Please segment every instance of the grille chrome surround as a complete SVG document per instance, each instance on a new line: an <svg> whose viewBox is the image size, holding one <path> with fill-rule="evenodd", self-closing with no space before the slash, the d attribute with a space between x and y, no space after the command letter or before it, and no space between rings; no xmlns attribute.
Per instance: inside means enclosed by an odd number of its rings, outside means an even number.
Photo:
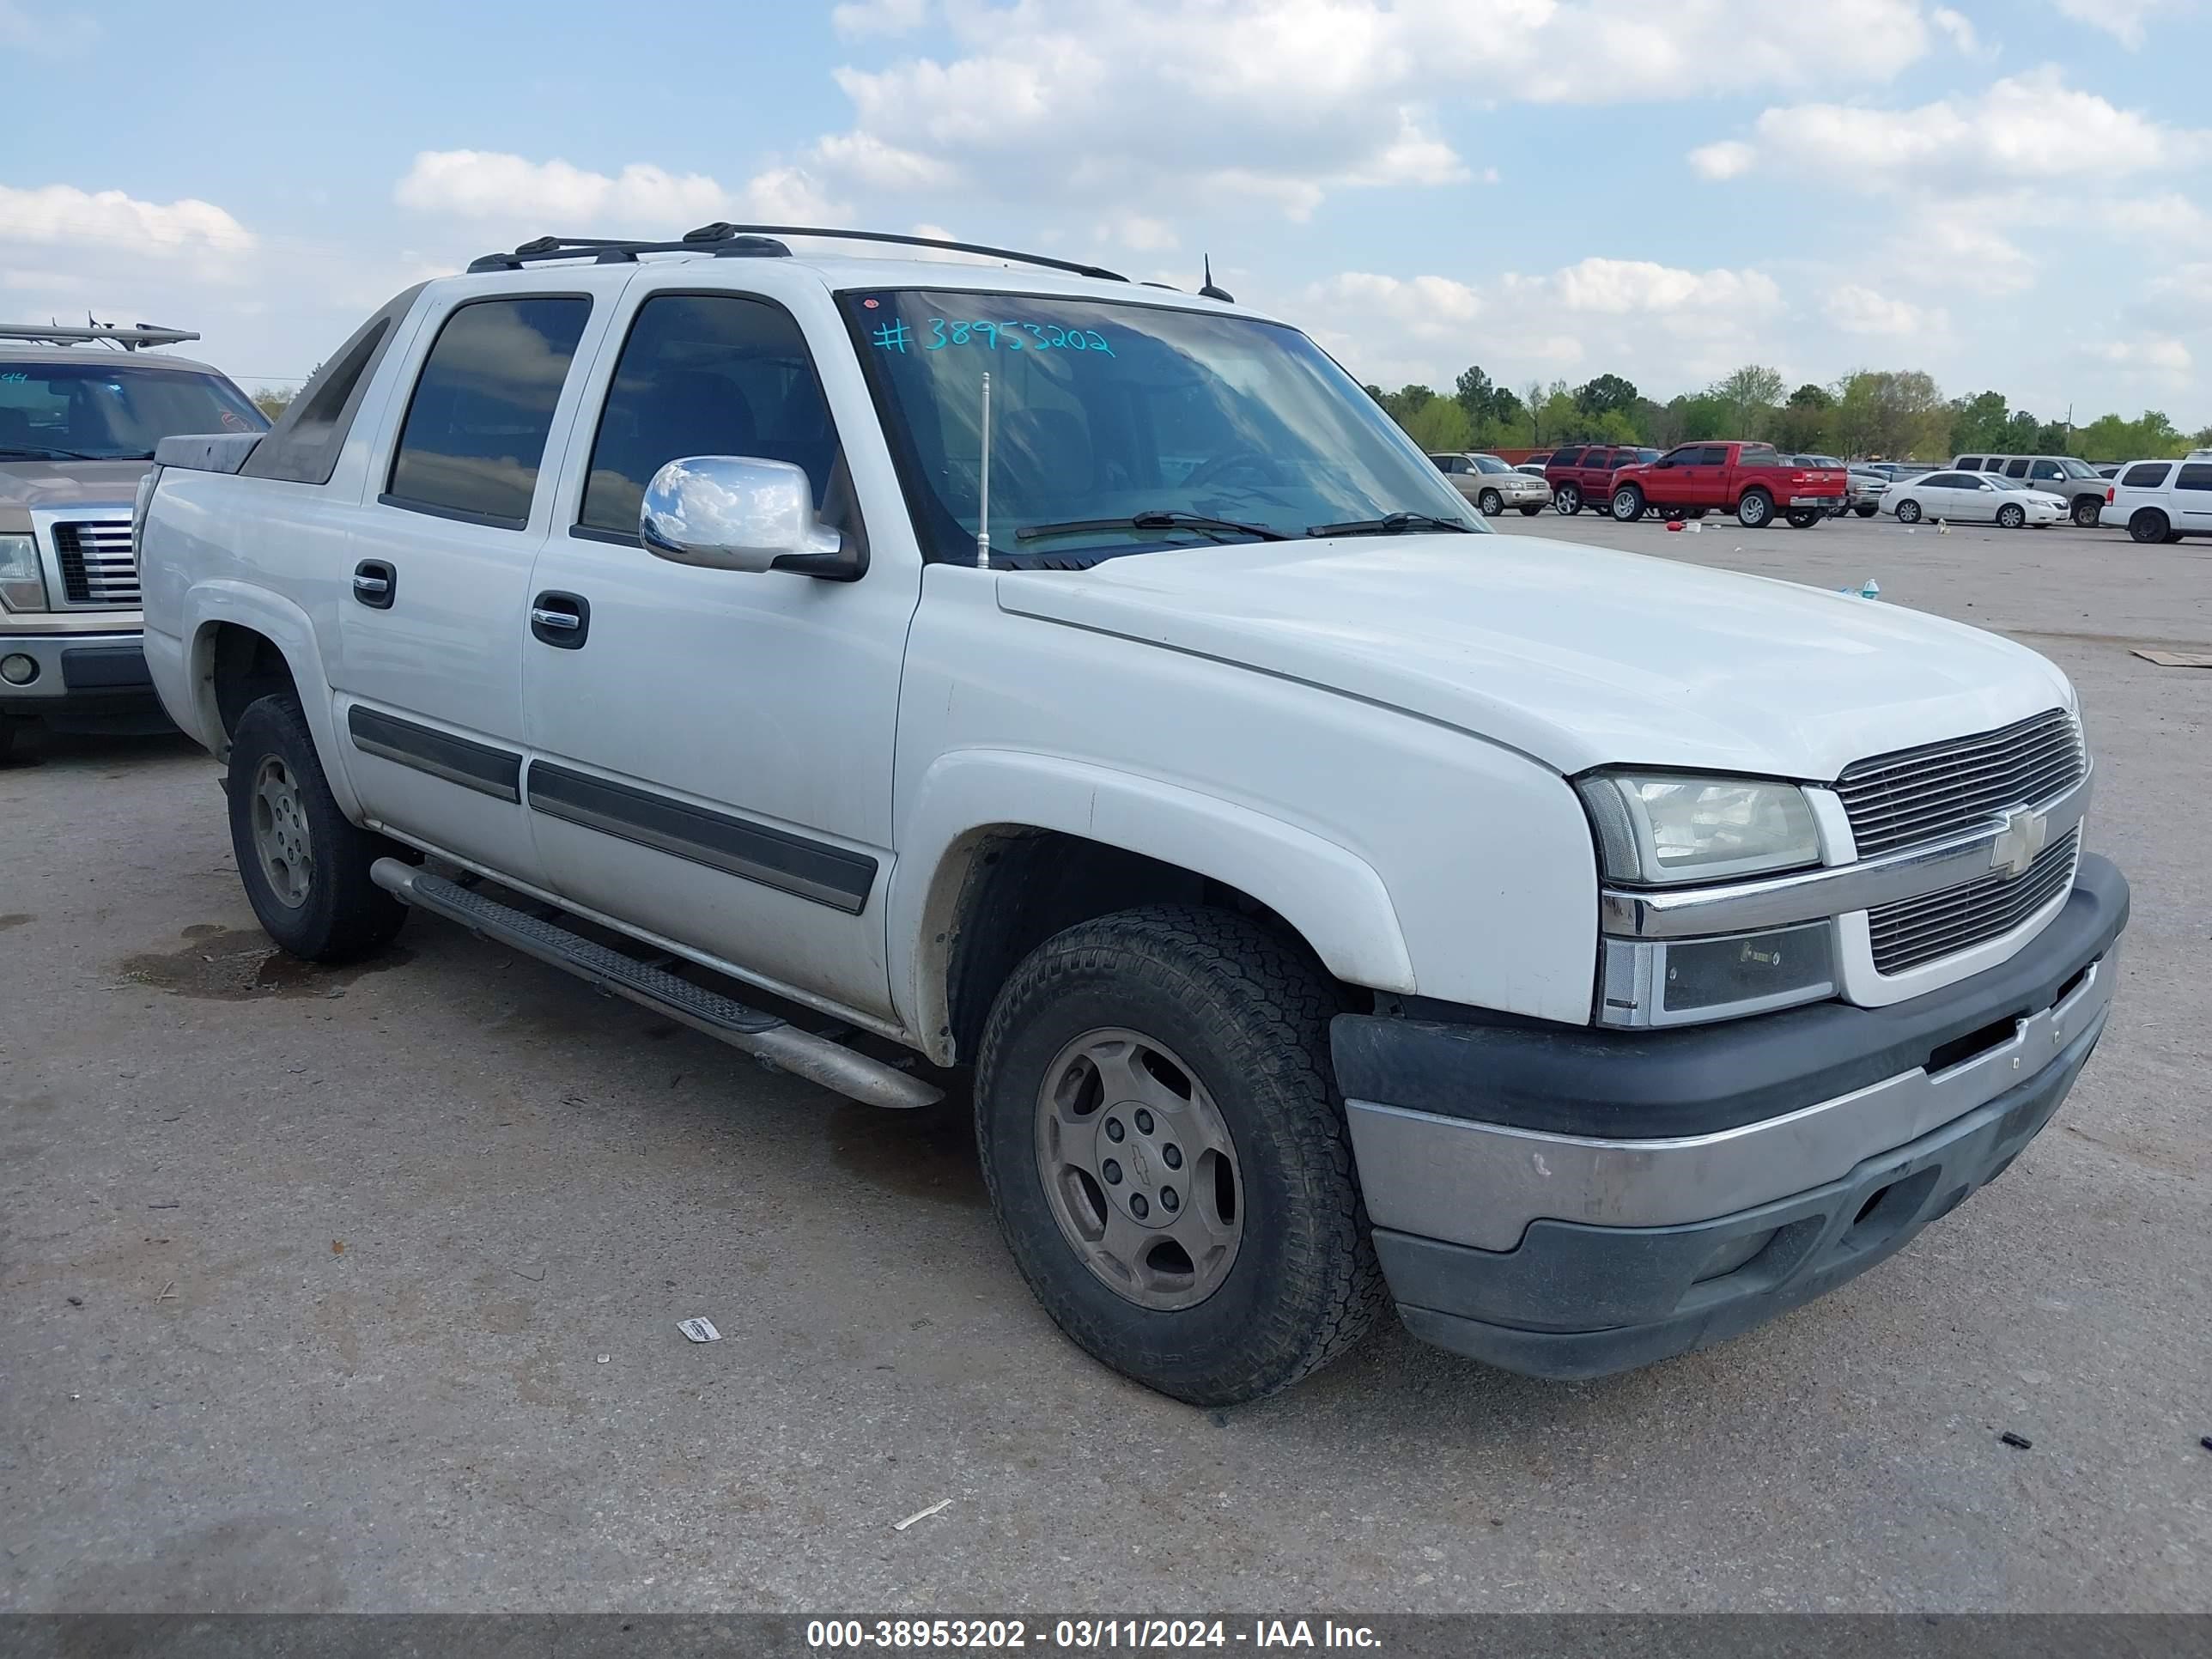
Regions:
<svg viewBox="0 0 2212 1659"><path fill-rule="evenodd" d="M1872 757L1848 767L1834 787L1850 824L1858 857L1863 860L1969 830L2014 807L2045 805L2081 781L2087 765L2079 721L2064 709L2054 709L1995 731Z"/></svg>
<svg viewBox="0 0 2212 1659"><path fill-rule="evenodd" d="M50 526L55 558L61 580L64 602L71 607L137 608L141 603L141 590L129 517L112 519L58 520Z"/></svg>
<svg viewBox="0 0 2212 1659"><path fill-rule="evenodd" d="M2046 904L2069 890L2078 860L2081 834L2078 825L2043 849L2017 878L2002 870L1936 893L1875 908L1867 914L1873 960L1877 973L1893 975L1957 953L2011 932Z"/></svg>

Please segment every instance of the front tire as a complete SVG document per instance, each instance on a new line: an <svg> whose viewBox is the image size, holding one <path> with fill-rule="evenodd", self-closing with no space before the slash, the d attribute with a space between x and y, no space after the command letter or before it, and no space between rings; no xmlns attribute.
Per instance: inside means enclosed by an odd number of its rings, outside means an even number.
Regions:
<svg viewBox="0 0 2212 1659"><path fill-rule="evenodd" d="M2072 520L2077 527L2090 528L2098 526L2100 522L2103 501L2093 497L2084 497L2075 503L2072 512Z"/></svg>
<svg viewBox="0 0 2212 1659"><path fill-rule="evenodd" d="M0 713L0 766L29 763L37 758L38 723L33 717Z"/></svg>
<svg viewBox="0 0 2212 1659"><path fill-rule="evenodd" d="M1611 515L1617 521L1626 523L1637 521L1642 515L1646 505L1644 495L1639 487L1632 483L1625 485L1613 495L1611 502Z"/></svg>
<svg viewBox="0 0 2212 1659"><path fill-rule="evenodd" d="M1478 499L1479 510L1486 517L1498 517L1503 510L1503 498L1494 488L1483 489Z"/></svg>
<svg viewBox="0 0 2212 1659"><path fill-rule="evenodd" d="M1554 491L1553 502L1555 509L1562 514L1571 516L1580 514L1584 504L1579 487L1571 483L1563 483Z"/></svg>
<svg viewBox="0 0 2212 1659"><path fill-rule="evenodd" d="M2023 526L2026 521L2025 510L2016 503L2008 503L2000 507L1995 520L1998 526L2009 530L2015 530Z"/></svg>
<svg viewBox="0 0 2212 1659"><path fill-rule="evenodd" d="M2129 521L2129 533L2136 543L2147 544L2162 543L2166 539L2170 530L2170 522L2163 513L2154 508L2144 508L2134 514Z"/></svg>
<svg viewBox="0 0 2212 1659"><path fill-rule="evenodd" d="M1772 497L1762 489L1753 489L1745 493L1740 499L1736 511L1739 522L1747 528L1757 528L1767 525L1773 516L1774 504Z"/></svg>
<svg viewBox="0 0 2212 1659"><path fill-rule="evenodd" d="M1910 525L1918 523L1923 516L1922 511L1917 501L1908 499L1899 503L1895 509L1895 515L1900 523Z"/></svg>
<svg viewBox="0 0 2212 1659"><path fill-rule="evenodd" d="M1328 1061L1328 1022L1340 1006L1334 985L1300 948L1247 918L1213 909L1157 906L1085 921L1046 941L1018 967L997 997L981 1047L975 1087L976 1128L986 1181L1002 1234L1026 1281L1060 1330L1103 1364L1167 1395L1202 1407L1245 1403L1285 1388L1352 1346L1385 1299Z"/></svg>
<svg viewBox="0 0 2212 1659"><path fill-rule="evenodd" d="M1855 510L1858 517L1863 520L1875 517L1879 509L1876 504L1867 504L1857 507Z"/></svg>
<svg viewBox="0 0 2212 1659"><path fill-rule="evenodd" d="M1541 510L1541 504L1529 504L1521 506L1518 510L1524 516L1536 516Z"/></svg>
<svg viewBox="0 0 2212 1659"><path fill-rule="evenodd" d="M297 698L281 693L262 698L246 708L233 734L227 787L234 853L249 901L264 928L278 945L294 956L318 963L337 963L369 955L392 940L405 920L406 906L370 880L369 867L380 856L412 857L403 848L347 821L332 794Z"/></svg>

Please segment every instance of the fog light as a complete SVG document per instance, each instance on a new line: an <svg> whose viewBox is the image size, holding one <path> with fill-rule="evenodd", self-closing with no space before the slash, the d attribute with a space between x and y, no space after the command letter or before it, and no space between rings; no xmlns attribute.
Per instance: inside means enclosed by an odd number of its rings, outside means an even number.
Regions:
<svg viewBox="0 0 2212 1659"><path fill-rule="evenodd" d="M1686 940L1637 941L1608 938L1604 942L1601 1018L1607 1024L1636 1027L1676 1024L1747 1015L1830 996L1836 989L1832 925L1819 921L1761 933Z"/></svg>
<svg viewBox="0 0 2212 1659"><path fill-rule="evenodd" d="M35 659L23 653L10 653L0 659L0 678L13 685L27 685L37 679L40 666Z"/></svg>

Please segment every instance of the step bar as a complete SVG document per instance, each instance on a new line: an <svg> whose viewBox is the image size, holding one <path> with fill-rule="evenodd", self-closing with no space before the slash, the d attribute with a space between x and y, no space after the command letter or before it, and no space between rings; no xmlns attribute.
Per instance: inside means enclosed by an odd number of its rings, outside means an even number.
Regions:
<svg viewBox="0 0 2212 1659"><path fill-rule="evenodd" d="M395 858L382 858L370 866L374 881L409 905L456 921L476 935L574 974L601 992L635 1002L837 1093L878 1107L905 1109L927 1106L943 1098L943 1091L894 1066L793 1026L779 1017L763 1012Z"/></svg>

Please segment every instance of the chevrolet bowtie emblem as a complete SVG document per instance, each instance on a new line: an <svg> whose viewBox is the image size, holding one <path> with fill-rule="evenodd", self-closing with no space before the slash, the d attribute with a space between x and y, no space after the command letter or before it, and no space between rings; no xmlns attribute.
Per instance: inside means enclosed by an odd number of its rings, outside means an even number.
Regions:
<svg viewBox="0 0 2212 1659"><path fill-rule="evenodd" d="M2019 808L2006 813L2004 826L1992 844L1990 868L2005 872L2008 877L2018 878L2025 873L2045 843L2049 828L2047 817L2031 809Z"/></svg>

